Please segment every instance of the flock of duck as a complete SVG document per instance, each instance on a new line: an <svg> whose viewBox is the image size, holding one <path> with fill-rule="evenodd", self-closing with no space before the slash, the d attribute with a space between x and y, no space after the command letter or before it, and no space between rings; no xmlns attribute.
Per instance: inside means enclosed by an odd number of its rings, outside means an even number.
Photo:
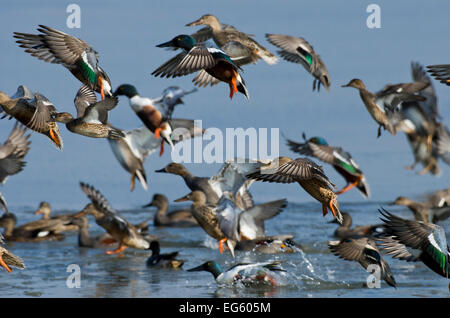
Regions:
<svg viewBox="0 0 450 318"><path fill-rule="evenodd" d="M343 259L358 262L367 269L369 265L378 265L383 280L390 286L397 286L393 273L381 253L406 261L420 261L440 276L449 277L449 251L443 229L436 223L450 216L450 189L438 191L425 202L416 202L401 196L393 204L404 205L413 211L415 220L406 220L381 209L382 224L351 228L352 220L349 214L341 211L337 196L356 187L366 199L370 197L370 189L364 174L350 154L339 147L330 146L323 137L307 138L303 132L303 141L286 140L292 152L317 159L330 165L345 179L347 185L338 192L320 165L306 157L292 159L285 156L266 161L250 159L227 161L216 175L209 177L195 177L180 163L171 162L155 172L181 176L191 192L175 202L192 201L191 208L168 212L169 200L162 194L155 194L147 206L157 207L153 225L177 227L199 226L218 243L221 254L228 249L234 258L236 251L253 251L257 253L293 253L298 248L293 235L266 236L264 222L279 215L288 204L284 199L255 205L249 190L253 182L297 183L322 206L323 217L330 211L339 227L334 234L339 240L329 242L330 251ZM17 122L7 140L0 148L0 180L3 184L7 177L20 172L25 166L24 158L30 148L30 135L26 135L27 129L47 136L58 149L64 148L58 125L63 123L70 132L92 138L106 138L122 167L131 174L131 191L137 178L144 189L148 189L144 163L149 155L159 149L162 155L166 143L173 148L175 143L202 135L204 130L194 125L194 120L172 117L175 107L183 102L182 97L198 90L186 91L174 86L168 87L158 99L141 97L132 84L122 84L114 91L107 73L99 66L99 54L86 42L50 27L40 25L37 34L13 32L17 42L26 52L43 61L64 65L82 84L74 99L77 116L59 111L43 94L32 91L22 84L13 96L0 92L0 108L5 117L14 118ZM8 210L5 198L0 194L0 205L4 211L0 224L4 231L0 241L23 241L62 240L66 231L78 231L78 245L84 247L99 248L114 244L114 250L107 249L106 254L122 253L126 248L147 249L152 251L146 265L180 268L184 262L177 259L178 253L161 254L158 238L149 233L148 219L138 224L131 224L112 207L102 193L90 185L81 182L80 187L90 201L79 213L51 216L50 204L43 201L35 214L42 214L42 219L18 226L16 216ZM436 96L431 79L420 64L412 62L412 82L386 86L376 94L368 91L361 79L353 79L343 87L356 88L369 113L379 126L378 137L383 129L394 135L401 130L407 135L415 158L410 170L419 162L425 167L420 173L439 173L438 158L450 164L450 133L440 120ZM249 99L250 95L240 71L243 66L262 59L269 64L277 64L278 58L246 34L208 14L186 26L206 25L192 35L179 35L157 46L181 51L151 73L157 77L175 78L197 72L193 80L195 86L204 87L222 82L228 84L230 99L239 92ZM267 41L279 48L279 56L287 61L300 64L314 77L313 90L330 89L330 77L324 62L305 39L281 34L266 34ZM277 284L272 273L283 270L281 262L240 263L224 271L217 262L211 260L188 271L209 271L220 285L239 282ZM108 120L108 113L116 107L119 96L127 96L132 109L145 125L132 131L116 128ZM0 265L10 273L11 267L25 268L24 261L4 247L0 247ZM450 85L450 65L428 65L428 72L443 83ZM87 215L91 215L106 232L98 237L89 236ZM180 137L172 133L178 128L185 128L188 133ZM244 275L254 268L256 273Z"/></svg>

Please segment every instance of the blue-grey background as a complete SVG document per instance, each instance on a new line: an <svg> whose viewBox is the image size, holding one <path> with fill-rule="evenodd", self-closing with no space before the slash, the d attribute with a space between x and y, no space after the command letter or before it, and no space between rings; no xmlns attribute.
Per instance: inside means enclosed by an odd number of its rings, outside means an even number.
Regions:
<svg viewBox="0 0 450 318"><path fill-rule="evenodd" d="M268 65L262 61L245 67L244 77L250 94L249 102L240 94L230 100L226 83L202 89L184 99L185 105L176 109L176 117L203 120L203 127L233 128L242 127L268 128L277 127L289 138L300 140L303 130L308 136L321 135L332 145L340 146L349 151L364 172L372 190L372 197L368 203L356 190L340 195L341 206L360 204L369 218L361 218L360 222L377 222L377 206L400 195L419 197L424 193L448 187L449 167L441 163L442 175L438 177L429 175L420 176L402 167L412 163L413 157L404 134L392 136L385 132L377 139L377 126L366 110L356 90L339 87L353 78L361 78L369 90L377 91L386 84L411 81L410 62L417 61L424 65L449 63L450 42L446 39L450 24L448 17L450 4L446 1L375 1L381 8L381 29L368 29L366 7L374 1L214 1L42 1L3 1L0 16L1 53L0 58L0 90L12 95L21 83L47 96L60 111L74 112L73 98L81 84L62 66L46 63L25 53L15 42L13 31L35 33L39 24L54 27L88 42L100 53L100 66L109 74L114 89L122 83L134 84L142 96L157 97L169 84L191 89L193 75L175 79L160 79L150 75L154 69L173 56L173 52L154 47L181 33L192 33L200 28L184 26L207 13L215 14L221 22L233 25L243 32L254 34L257 41L275 54L276 48L265 40L265 33L282 33L306 38L326 63L331 77L331 90L312 91L312 78L301 66L281 60L275 65ZM138 182L134 192L129 191L129 175L115 159L106 140L89 138L68 132L62 124L63 151L57 151L45 136L33 132L31 149L26 157L27 165L21 173L11 177L1 189L12 211L26 211L36 207L40 201L47 200L58 210L81 209L88 201L78 186L79 180L93 184L119 209L133 209L149 201L153 193L165 193L171 201L186 194L187 190L181 178L153 172L170 162L169 150L161 157L156 153L147 159L145 166L149 184L149 192L144 191ZM320 206L297 185L254 183L252 193L257 202L281 198L315 209L315 223L326 224L320 213ZM141 122L131 109L126 98L121 96L119 105L110 114L109 120L117 127L129 129L141 126ZM439 98L439 108L445 124L450 124L449 96L450 88L432 80ZM81 29L68 29L66 8L71 2L81 6ZM195 175L210 176L217 172L221 164L187 164L188 169ZM325 172L340 189L345 180L329 166L324 166ZM15 122L4 119L0 123L0 137L5 140ZM298 156L288 150L280 133L280 155ZM322 233L321 249L327 251L324 243L329 237ZM363 271L357 263L354 271Z"/></svg>

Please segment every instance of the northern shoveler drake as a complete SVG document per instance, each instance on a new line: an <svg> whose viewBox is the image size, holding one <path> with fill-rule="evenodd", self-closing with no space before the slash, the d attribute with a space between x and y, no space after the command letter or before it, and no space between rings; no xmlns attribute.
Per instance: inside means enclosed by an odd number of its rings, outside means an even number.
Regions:
<svg viewBox="0 0 450 318"><path fill-rule="evenodd" d="M93 138L98 138L119 139L125 136L121 131L112 127L108 122L108 112L115 108L118 103L117 97L108 97L98 103L94 93L89 86L83 85L78 91L74 101L75 106L77 110L77 118L74 118L71 113L65 112L57 113L53 115L54 120L65 124L68 130L74 133Z"/></svg>
<svg viewBox="0 0 450 318"><path fill-rule="evenodd" d="M429 83L418 82L387 85L380 91L375 94L367 90L361 79L353 79L347 84L341 87L352 87L358 90L361 98L365 105L367 110L372 117L379 125L377 138L381 135L381 128L388 130L392 135L396 135L396 130L391 118L395 115L395 111L398 107L398 105L404 101L425 101L424 97L414 94L429 86Z"/></svg>
<svg viewBox="0 0 450 318"><path fill-rule="evenodd" d="M218 285L228 285L238 283L242 283L246 286L263 282L268 283L273 286L279 286L275 278L271 273L276 271L285 272L285 270L280 267L280 261L269 262L249 263L239 263L224 271L216 261L208 261L201 265L187 270L188 272L201 271L206 271L211 273L214 277ZM256 274L252 273L256 270Z"/></svg>
<svg viewBox="0 0 450 318"><path fill-rule="evenodd" d="M314 50L312 46L303 38L279 34L266 34L266 37L269 42L281 49L278 52L282 58L287 61L300 64L315 78L313 82L313 91L315 90L317 82L317 89L319 92L321 83L329 92L330 82L330 77L327 69L324 63L318 54Z"/></svg>
<svg viewBox="0 0 450 318"><path fill-rule="evenodd" d="M165 268L180 269L184 263L184 260L177 260L176 258L180 252L174 252L166 254L160 254L160 245L158 241L152 241L150 244L150 250L152 251L152 255L147 259L146 264L148 267L152 267L159 266Z"/></svg>
<svg viewBox="0 0 450 318"><path fill-rule="evenodd" d="M3 247L1 245L0 248L0 266L4 268L8 273L12 272L11 266L20 269L24 269L25 265L21 258L17 256ZM3 236L0 233L0 244L4 244Z"/></svg>
<svg viewBox="0 0 450 318"><path fill-rule="evenodd" d="M437 64L435 65L430 65L426 66L428 69L428 71L435 79L448 86L450 86L450 64Z"/></svg>
<svg viewBox="0 0 450 318"><path fill-rule="evenodd" d="M48 220L39 220L30 222L17 227L16 228L17 218L13 213L5 213L0 218L0 227L5 229L3 234L6 241L31 242L38 242L46 240L55 240L59 241L64 239L65 237L61 232L67 224L65 221L52 219Z"/></svg>
<svg viewBox="0 0 450 318"><path fill-rule="evenodd" d="M68 223L64 225L60 225L62 230L59 232L68 231L74 231L78 229L77 225L73 225L74 217L77 213L73 214L60 214L55 216L51 216L51 206L48 202L44 201L42 202L41 202L38 209L33 213L36 215L42 214L42 220L48 220L55 219L63 221Z"/></svg>
<svg viewBox="0 0 450 318"><path fill-rule="evenodd" d="M374 236L378 236L383 234L382 224L373 225L357 226L351 229L352 223L352 218L350 214L342 211L343 223L334 231L334 236L340 239L343 239L348 237L357 236L368 236L366 237ZM335 219L330 223L337 223Z"/></svg>
<svg viewBox="0 0 450 318"><path fill-rule="evenodd" d="M53 104L44 96L39 93L33 93L25 86L22 85L18 87L16 94L11 97L0 91L0 103L1 109L6 115L14 118L31 130L38 132L47 136L57 148L61 150L63 147L63 143L58 126L52 117L57 111Z"/></svg>
<svg viewBox="0 0 450 318"><path fill-rule="evenodd" d="M196 45L195 39L188 35L179 35L167 42L157 45L157 47L167 47L180 48L184 51L177 55L156 69L152 74L157 77L175 77L187 75L200 70L204 70L213 77L228 84L230 88L230 100L239 91L249 100L249 95L243 79L239 73L240 67L236 65L228 55L220 49L214 48L208 48L204 46Z"/></svg>
<svg viewBox="0 0 450 318"><path fill-rule="evenodd" d="M400 196L391 204L396 205L400 205L408 207L409 210L413 212L415 220L426 223L435 223L447 219L450 215L450 206L446 205L447 204L440 206L435 204L429 200L425 202L418 202L402 196Z"/></svg>
<svg viewBox="0 0 450 318"><path fill-rule="evenodd" d="M300 154L314 157L333 166L336 171L345 178L347 185L341 190L336 192L336 194L341 194L355 187L359 190L362 195L366 198L370 198L370 188L364 175L360 168L349 153L338 147L329 146L325 139L322 137L313 137L307 140L304 132L302 136L305 141L304 143L300 143L287 139L289 148L293 151Z"/></svg>
<svg viewBox="0 0 450 318"><path fill-rule="evenodd" d="M14 38L20 39L16 41L28 53L46 62L61 64L65 67L81 82L97 92L101 94L102 100L107 96L112 96L112 88L110 80L105 71L98 65L98 52L93 49L89 44L82 40L71 36L61 31L40 24L38 30L40 34L31 34L14 32Z"/></svg>
<svg viewBox="0 0 450 318"><path fill-rule="evenodd" d="M78 230L78 247L97 248L104 247L108 245L118 243L107 233L95 237L91 237L88 230L89 226L89 221L87 217L78 217L73 220L72 223L77 226ZM95 209L91 202L89 209Z"/></svg>
<svg viewBox="0 0 450 318"><path fill-rule="evenodd" d="M154 106L154 102L152 99L140 96L137 90L133 85L127 84L123 84L118 87L114 93L114 96L118 96L123 95L129 97L130 106L148 129L155 135L156 139L162 138L160 146L160 155L162 155L164 150L164 140L173 148L172 134L173 130L167 118Z"/></svg>
<svg viewBox="0 0 450 318"><path fill-rule="evenodd" d="M273 160L255 172L246 175L249 178L264 182L289 183L297 182L305 191L318 201L322 203L322 208L323 216L325 216L329 209L340 224L342 224L342 217L337 199L337 196L333 190L334 186L329 180L323 171L322 167L311 160L307 158L301 158L293 159L283 156Z"/></svg>
<svg viewBox="0 0 450 318"><path fill-rule="evenodd" d="M233 201L233 195L226 191L219 201L216 210L219 228L225 236L219 243L219 247L222 251L223 249L222 245L226 242L234 258L234 250L238 242L245 240L252 240L261 239L266 236L264 223L265 221L274 217L280 213L287 205L287 201L283 199L256 205L248 209L243 211L236 207Z"/></svg>
<svg viewBox="0 0 450 318"><path fill-rule="evenodd" d="M104 252L109 255L120 253L128 247L131 247L139 249L149 249L150 243L141 235L140 235L135 227L122 217L121 217L115 209L113 209L105 197L97 190L91 186L84 183L80 182L80 186L83 191L91 201L93 205L88 205L83 211L76 215L76 217L80 217L89 214L94 216L97 224L105 229L107 233L111 235L113 239L119 243L119 247L114 250Z"/></svg>
<svg viewBox="0 0 450 318"><path fill-rule="evenodd" d="M192 175L184 165L174 162L170 163L163 168L155 171L159 173L167 173L181 176L188 187L191 191L201 191L205 194L207 203L215 205L223 194L225 192L230 192L234 194L235 198L235 203L239 208L244 210L253 206L253 200L249 192L249 188L254 180L247 180L246 174L263 165L264 161L252 160L247 160L240 162L238 157L233 160L229 160L225 162L217 174L211 177L199 177Z"/></svg>
<svg viewBox="0 0 450 318"><path fill-rule="evenodd" d="M338 241L329 241L328 245L333 254L345 260L359 262L364 269L367 269L369 265L378 265L381 277L387 284L393 287L396 287L396 281L388 264L382 257L380 252L377 247L376 241L371 238L364 236L351 236Z"/></svg>
<svg viewBox="0 0 450 318"><path fill-rule="evenodd" d="M182 209L174 210L169 213L167 213L169 206L169 202L166 196L162 194L154 194L151 202L143 207L151 207L153 206L157 208L157 211L154 217L154 226L180 227L190 227L199 225L195 218L193 216L190 209Z"/></svg>
<svg viewBox="0 0 450 318"><path fill-rule="evenodd" d="M204 42L212 38L217 46L226 53L237 66L243 66L251 63L255 64L259 59L263 59L266 63L272 65L278 63L278 58L273 54L254 40L252 35L241 32L232 26L220 23L215 15L207 14L197 20L186 25L190 26L207 25L191 35L195 39L197 43ZM205 70L201 70L192 81L197 85L201 87L212 86L220 82L219 80L208 74Z"/></svg>
<svg viewBox="0 0 450 318"><path fill-rule="evenodd" d="M396 216L383 209L378 211L384 218L380 218L385 224L386 230L389 236L386 240L381 241L380 245L387 254L399 259L409 261L422 261L425 265L436 273L444 277L449 278L450 258L450 250L448 247L445 233L443 228L438 225L416 221L408 220ZM415 256L416 252L421 254Z"/></svg>
<svg viewBox="0 0 450 318"><path fill-rule="evenodd" d="M22 171L27 162L23 160L30 148L29 146L31 142L29 139L30 135L25 135L26 128L20 125L16 122L10 134L5 142L0 147L0 183L4 184L9 176L16 174ZM0 207L8 214L8 209L5 198L0 192Z"/></svg>

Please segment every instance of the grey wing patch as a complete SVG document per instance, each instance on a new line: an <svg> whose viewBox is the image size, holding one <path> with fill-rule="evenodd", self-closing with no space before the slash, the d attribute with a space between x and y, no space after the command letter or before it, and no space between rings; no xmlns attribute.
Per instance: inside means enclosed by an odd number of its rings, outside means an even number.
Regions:
<svg viewBox="0 0 450 318"><path fill-rule="evenodd" d="M276 34L266 34L266 37L270 43L271 43L283 50L278 51L281 57L290 62L299 63L304 64L304 59L297 48L300 48L310 54L315 53L312 47L305 39L286 35Z"/></svg>
<svg viewBox="0 0 450 318"><path fill-rule="evenodd" d="M94 91L88 86L86 85L82 85L78 91L76 96L75 97L74 102L77 112L77 117L80 118L84 116L86 108L93 104L97 103L97 98Z"/></svg>
<svg viewBox="0 0 450 318"><path fill-rule="evenodd" d="M205 70L200 70L197 74L192 81L194 84L195 85L201 87L206 87L209 85L213 86L221 82L220 81L220 80L207 73Z"/></svg>

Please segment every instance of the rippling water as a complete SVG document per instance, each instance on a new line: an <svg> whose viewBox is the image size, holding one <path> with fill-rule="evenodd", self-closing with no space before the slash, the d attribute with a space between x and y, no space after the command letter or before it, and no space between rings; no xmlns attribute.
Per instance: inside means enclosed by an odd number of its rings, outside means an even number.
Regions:
<svg viewBox="0 0 450 318"><path fill-rule="evenodd" d="M145 262L151 252L131 249L126 249L123 255L106 255L103 249L78 248L77 235L69 233L63 242L9 243L8 248L22 257L27 266L27 270L14 270L12 274L1 273L0 294L5 297L275 297L449 297L448 281L437 275L420 263L409 263L396 260L386 256L398 284L396 290L383 282L380 289L369 289L364 285L369 274L358 263L345 261L334 256L328 250L327 241L331 239L337 225L329 223L331 216L322 217L319 203L301 204L290 203L286 209L275 218L266 222L267 234L294 234L296 242L301 245L301 249L293 254L259 255L252 252L236 252L236 260L226 251L222 256L215 247L217 243L207 237L201 228L165 228L150 226L150 232L160 237L162 252L180 251L179 258L186 261L182 270L147 268ZM249 288L217 286L211 274L206 272L186 272L185 270L199 265L208 260L217 260L225 269L237 262L247 262L273 260L283 260L282 267L288 271L282 277L284 285L276 288L266 286ZM352 213L355 225L380 223L377 209L381 206L386 206L386 202L374 203L347 203L343 201L342 210ZM65 283L69 275L66 271L69 264L78 264L81 269L81 288L68 288ZM120 213L131 222L139 222L155 211L151 210L125 210ZM35 218L32 206L13 209L21 223ZM410 212L400 208L391 208L401 217L411 217ZM92 235L101 233L102 229L90 218ZM450 221L441 223L448 232Z"/></svg>
<svg viewBox="0 0 450 318"><path fill-rule="evenodd" d="M221 2L205 0L191 1L114 1L75 1L80 5L82 17L81 29L66 28L67 3L56 0L26 1L2 1L0 13L2 51L0 61L0 90L12 94L21 83L47 96L60 111L74 112L73 98L81 84L61 66L45 63L23 52L12 37L13 31L34 33L39 23L56 28L87 41L100 53L100 64L107 72L114 88L123 83L133 83L142 95L155 98L168 86L177 85L185 89L192 89L192 76L169 79L153 78L150 73L174 54L154 46L181 33L191 33L199 29L184 26L207 13L216 14L220 20L255 36L256 40L272 51L277 50L264 39L264 33L281 33L305 37L322 57L330 73L331 91L312 92L312 78L301 66L282 61L272 67L263 62L245 67L244 77L251 96L250 101L238 95L230 102L226 85L203 88L184 99L185 104L175 111L176 117L203 120L203 128L277 128L289 138L299 140L303 131L309 136L323 136L330 144L342 147L351 154L364 172L371 187L372 198L366 202L355 189L338 197L342 210L351 212L355 226L380 222L377 209L401 194L416 199L425 193L449 187L450 167L441 162L442 176L419 176L402 168L414 160L404 135L376 137L376 126L354 89L339 87L355 77L363 79L369 89L375 91L388 84L410 81L410 61L418 61L425 65L449 62L450 43L444 35L450 28L449 1L424 2L419 0L401 1L376 0L381 9L381 29L367 29L367 3L357 0L288 1L276 2L269 0L253 1L231 0ZM211 242L200 228L178 229L152 227L152 233L161 236L162 252L180 251L180 258L186 260L184 268L197 266L207 260L215 260L227 267L238 261L283 260L289 284L274 290L263 288L218 288L210 273L147 269L144 263L150 252L127 249L122 257L105 255L103 249L79 249L76 234L69 234L63 242L11 243L7 247L26 261L27 269L8 274L1 270L0 295L8 297L132 297L248 297L257 296L288 297L448 297L448 281L437 275L420 263L414 264L388 259L399 286L396 290L382 282L381 289L364 288L368 274L359 264L338 259L328 251L327 244L336 226L322 217L321 206L297 185L255 183L250 190L257 202L286 198L291 202L286 210L266 224L267 234L293 234L302 247L301 252L287 255L256 255L238 252L236 260L209 247ZM9 179L1 191L21 224L35 218L32 214L41 200L49 201L57 211L66 212L82 208L87 202L77 183L83 181L92 184L130 221L138 222L146 218L150 212L134 208L148 202L154 193L164 193L171 201L188 193L180 177L154 173L172 160L168 151L161 157L154 153L145 164L150 190L144 191L138 183L133 193L129 191L129 174L120 167L105 140L96 140L73 134L61 127L65 150L57 151L44 136L34 133L25 169ZM129 130L143 125L122 97L119 104L109 115L109 120L117 127ZM450 88L433 80L439 99L439 107L445 125L450 125ZM67 268L70 264L80 264L82 276L81 289L66 288ZM187 164L192 173L199 176L210 176L216 173L222 164ZM345 181L331 167L323 165L326 173L340 189ZM14 121L0 120L0 142L10 133ZM280 136L280 155L294 156ZM391 208L402 216L412 218L405 209ZM101 229L92 222L92 234L102 233Z"/></svg>

